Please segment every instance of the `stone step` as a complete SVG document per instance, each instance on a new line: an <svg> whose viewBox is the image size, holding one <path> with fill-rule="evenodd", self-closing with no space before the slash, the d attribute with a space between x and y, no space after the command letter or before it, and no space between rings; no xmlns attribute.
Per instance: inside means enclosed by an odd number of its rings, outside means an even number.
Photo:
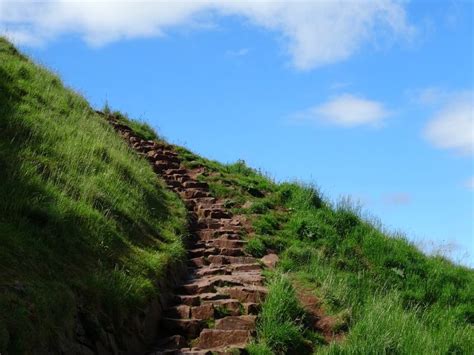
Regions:
<svg viewBox="0 0 474 355"><path fill-rule="evenodd" d="M228 295L223 293L219 293L215 292L213 293L205 293L198 295L198 296L203 303L207 301L212 301L217 300L228 299L231 297Z"/></svg>
<svg viewBox="0 0 474 355"><path fill-rule="evenodd" d="M218 238L214 239L211 239L206 241L206 245L209 246L223 248L243 248L247 243L247 241L235 239L234 240L225 238Z"/></svg>
<svg viewBox="0 0 474 355"><path fill-rule="evenodd" d="M214 254L227 256L231 256L235 257L244 255L244 252L242 248L210 248L206 250L214 250L217 252L213 253ZM213 255L212 254L208 254L211 255Z"/></svg>
<svg viewBox="0 0 474 355"><path fill-rule="evenodd" d="M181 182L179 183L183 183L192 179L191 178L189 175L185 174L174 174L170 176L175 180Z"/></svg>
<svg viewBox="0 0 474 355"><path fill-rule="evenodd" d="M217 203L217 199L214 197L200 197L202 198L198 198L191 200L198 206L211 206L216 204Z"/></svg>
<svg viewBox="0 0 474 355"><path fill-rule="evenodd" d="M207 218L216 219L228 219L232 217L232 214L228 211L222 208L215 206L214 206L210 208L208 207L196 207L198 216L202 218L203 219Z"/></svg>
<svg viewBox="0 0 474 355"><path fill-rule="evenodd" d="M191 310L191 317L195 319L207 320L214 319L214 315L215 311L213 305L209 303L204 303L200 305L192 307Z"/></svg>
<svg viewBox="0 0 474 355"><path fill-rule="evenodd" d="M202 256L198 256L200 257L193 258L188 261L189 265L196 267L202 267L209 264L209 262Z"/></svg>
<svg viewBox="0 0 474 355"><path fill-rule="evenodd" d="M168 169L179 168L179 163L163 161L155 161L154 166L153 164L154 171L158 173L162 173L163 171Z"/></svg>
<svg viewBox="0 0 474 355"><path fill-rule="evenodd" d="M201 299L199 295L181 295L177 294L179 295L175 295L175 304L181 305L193 306L197 306L201 304Z"/></svg>
<svg viewBox="0 0 474 355"><path fill-rule="evenodd" d="M225 355L231 355L227 352L221 352L216 349L218 351L205 350L203 350L195 348L183 348L179 349L170 349L158 350L154 352L148 353L146 354L149 355Z"/></svg>
<svg viewBox="0 0 474 355"><path fill-rule="evenodd" d="M206 349L210 349L224 347L240 347L244 348L249 341L251 337L250 331L244 330L232 330L210 329L204 329L200 334L198 339L196 343L196 348Z"/></svg>
<svg viewBox="0 0 474 355"><path fill-rule="evenodd" d="M208 189L209 187L209 186L206 182L202 182L194 180L188 180L190 181L186 181L183 185L184 187L189 189L193 188L202 189Z"/></svg>
<svg viewBox="0 0 474 355"><path fill-rule="evenodd" d="M231 330L254 330L255 328L256 316L250 315L242 315L240 316L229 316L216 320L214 329Z"/></svg>
<svg viewBox="0 0 474 355"><path fill-rule="evenodd" d="M179 181L171 180L167 180L166 183L169 187L181 187L181 183Z"/></svg>
<svg viewBox="0 0 474 355"><path fill-rule="evenodd" d="M191 258L195 258L205 256L216 254L220 253L219 252L219 249L215 248L198 248L194 249L188 250L188 254Z"/></svg>
<svg viewBox="0 0 474 355"><path fill-rule="evenodd" d="M203 293L212 293L216 291L215 286L215 284L206 280L199 280L192 281L181 285L178 289L179 292L190 295L195 295Z"/></svg>
<svg viewBox="0 0 474 355"><path fill-rule="evenodd" d="M221 266L219 267L203 267L198 269L195 273L196 276L200 277L212 275L222 275L231 274L232 272L231 270L225 267Z"/></svg>
<svg viewBox="0 0 474 355"><path fill-rule="evenodd" d="M181 174L179 175L187 174L187 170L186 169L178 168L171 168L173 169L168 169L163 172L166 175L170 175Z"/></svg>
<svg viewBox="0 0 474 355"><path fill-rule="evenodd" d="M242 315L245 311L245 307L238 300L234 299L219 299L221 300L204 301L203 304L212 304L215 310L215 315L217 318L221 315L229 316L235 316Z"/></svg>
<svg viewBox="0 0 474 355"><path fill-rule="evenodd" d="M186 294L196 294L212 292L216 291L216 287L233 286L238 286L251 285L255 284L259 282L259 280L256 280L257 275L240 275L236 276L232 275L213 275L211 276L199 277L181 285L178 290ZM260 278L262 277L258 275Z"/></svg>
<svg viewBox="0 0 474 355"><path fill-rule="evenodd" d="M215 255L211 255L207 257L207 261L212 264L218 265L229 264L253 264L257 263L257 259L253 257L247 256L233 256Z"/></svg>
<svg viewBox="0 0 474 355"><path fill-rule="evenodd" d="M231 230L229 234L227 230L224 232L218 229L214 229L204 228L200 229L195 232L198 237L202 240L206 241L208 240L212 240L217 238L222 239L236 240L240 240L241 238L239 234Z"/></svg>
<svg viewBox="0 0 474 355"><path fill-rule="evenodd" d="M180 195L185 199L194 199L200 197L209 197L212 195L207 191L205 191L197 189L187 189Z"/></svg>
<svg viewBox="0 0 474 355"><path fill-rule="evenodd" d="M235 287L230 287L218 288L217 292L228 295L231 298L236 299L243 303L260 303L264 300L267 293L266 288L259 286L247 287L243 287L237 286Z"/></svg>
<svg viewBox="0 0 474 355"><path fill-rule="evenodd" d="M169 337L163 338L157 343L153 354L179 354L183 355L226 354L244 352L254 330L256 315L260 308L260 303L265 297L267 290L262 285L261 265L257 259L245 255L244 248L247 242L241 238L244 219L240 216L233 216L223 203L210 195L208 183L197 180L196 176L203 172L202 168L190 170L181 167L181 159L171 146L153 141L145 141L134 135L132 129L117 122L112 124L139 154L149 160L155 172L165 180L167 186L182 197L190 216L189 222L193 233L192 246L188 251L188 280L176 288L172 306L164 310L161 322L162 328ZM215 326L211 329L206 328L210 319L215 319ZM187 341L194 338L192 345Z"/></svg>
<svg viewBox="0 0 474 355"><path fill-rule="evenodd" d="M259 271L262 269L261 268L260 264L256 263L250 263L246 264L231 264L227 267L229 267L234 271L240 272L249 271Z"/></svg>
<svg viewBox="0 0 474 355"><path fill-rule="evenodd" d="M201 320L195 319L177 319L173 318L163 317L161 321L162 326L168 333L173 334L181 335L189 339L197 337L201 331L205 327L205 323Z"/></svg>

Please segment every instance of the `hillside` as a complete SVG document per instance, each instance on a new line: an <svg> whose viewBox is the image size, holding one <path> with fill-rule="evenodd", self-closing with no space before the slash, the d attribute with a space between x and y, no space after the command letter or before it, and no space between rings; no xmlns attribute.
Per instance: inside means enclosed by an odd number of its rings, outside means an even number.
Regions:
<svg viewBox="0 0 474 355"><path fill-rule="evenodd" d="M56 76L32 63L5 40L0 40L0 169L3 178L0 187L0 353L15 354L38 353L144 353L146 348L159 354L172 347L175 353L206 353L197 349L223 350L227 346L254 354L470 354L474 352L474 271L438 256L425 256L403 236L386 232L379 224L366 219L349 203L332 204L313 187L294 183L277 183L241 162L223 164L200 157L185 148L165 143L146 125L132 121L117 112L95 112L81 96L64 87Z"/></svg>
<svg viewBox="0 0 474 355"><path fill-rule="evenodd" d="M75 332L83 333L83 339L107 338L104 328L113 335L142 331L141 326L130 324L129 318L151 307L150 300L160 295L159 280L163 280L166 273L177 268L184 255L182 236L186 234L186 214L182 202L157 179L150 166L131 152L103 119L93 111L82 97L63 86L58 77L35 65L4 40L0 39L0 165L1 176L0 197L0 353L47 353L61 349L66 353L74 352L70 340ZM125 336L117 337L124 347L132 349L136 346L129 343ZM84 329L78 330L77 318Z"/></svg>
<svg viewBox="0 0 474 355"><path fill-rule="evenodd" d="M275 287L275 298L264 304L258 334L258 343L252 349L255 354L286 353L300 353L302 347L309 342L317 353L340 354L376 354L389 353L412 354L471 354L474 349L474 270L457 265L440 256L425 256L402 235L387 233L379 223L364 219L359 211L346 201L335 205L324 199L315 187L292 183L276 184L257 171L246 166L244 162L226 165L204 159L183 148L177 147L186 167L201 166L207 171L199 177L208 183L214 196L224 199L234 213L246 216L252 223L252 232L248 237L247 252L259 258L269 251L277 252L280 256L278 268L267 276L270 281L270 297ZM291 297L298 297L303 310L297 310Z"/></svg>

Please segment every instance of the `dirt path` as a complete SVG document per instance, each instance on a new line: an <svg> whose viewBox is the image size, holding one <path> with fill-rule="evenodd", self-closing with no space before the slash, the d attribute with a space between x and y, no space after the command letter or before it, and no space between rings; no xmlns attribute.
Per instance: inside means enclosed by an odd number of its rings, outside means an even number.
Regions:
<svg viewBox="0 0 474 355"><path fill-rule="evenodd" d="M151 141L145 141L136 136L129 127L110 119L109 121L123 138L127 140L133 149L148 159L153 166L155 172L163 178L169 187L181 196L189 211L191 223L192 239L188 252L188 276L175 291L174 303L166 310L161 322L163 334L150 354L220 354L244 348L254 334L256 317L260 304L267 292L263 284L262 269L259 260L246 255L243 249L246 242L240 238L245 229L242 217L232 215L219 200L211 196L208 185L195 179L197 171L185 169L171 146Z"/></svg>

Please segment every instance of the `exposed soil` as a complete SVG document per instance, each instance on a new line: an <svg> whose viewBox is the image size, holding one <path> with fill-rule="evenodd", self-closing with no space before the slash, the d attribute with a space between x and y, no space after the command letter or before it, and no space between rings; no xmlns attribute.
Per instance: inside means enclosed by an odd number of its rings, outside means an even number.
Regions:
<svg viewBox="0 0 474 355"><path fill-rule="evenodd" d="M313 330L322 334L327 343L343 340L344 336L344 332L337 328L338 322L337 318L326 314L320 300L317 298L311 290L299 284L297 284L295 288L297 292L297 296L301 304L306 312L308 324Z"/></svg>

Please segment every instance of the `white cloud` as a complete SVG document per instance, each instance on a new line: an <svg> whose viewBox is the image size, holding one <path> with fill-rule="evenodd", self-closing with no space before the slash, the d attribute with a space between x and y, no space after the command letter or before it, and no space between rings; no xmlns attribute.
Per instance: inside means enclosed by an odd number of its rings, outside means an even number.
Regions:
<svg viewBox="0 0 474 355"><path fill-rule="evenodd" d="M362 98L349 94L343 94L332 99L322 104L295 115L295 120L306 121L323 121L345 127L351 127L364 125L379 126L382 122L389 114L382 103Z"/></svg>
<svg viewBox="0 0 474 355"><path fill-rule="evenodd" d="M448 101L434 116L428 123L425 128L423 133L426 139L435 146L442 149L450 149L462 154L474 154L474 92L467 92L451 96Z"/></svg>
<svg viewBox="0 0 474 355"><path fill-rule="evenodd" d="M389 42L393 39L410 37L415 29L407 22L403 1L394 0L328 1L281 1L271 0L249 1L224 0L164 1L114 1L110 0L94 1L75 1L61 0L44 2L0 0L0 33L10 36L18 43L29 44L45 43L63 34L77 34L90 45L100 45L126 38L163 36L169 28L180 26L192 26L199 25L205 16L207 21L214 16L241 16L254 25L274 32L280 36L292 59L293 64L297 69L305 70L347 59L366 43L382 39Z"/></svg>

